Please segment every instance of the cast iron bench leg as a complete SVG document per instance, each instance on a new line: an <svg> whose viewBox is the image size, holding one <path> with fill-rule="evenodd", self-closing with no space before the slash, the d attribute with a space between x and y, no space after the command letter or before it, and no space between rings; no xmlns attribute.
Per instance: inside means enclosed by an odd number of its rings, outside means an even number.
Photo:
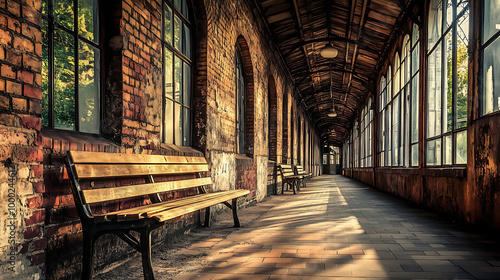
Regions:
<svg viewBox="0 0 500 280"><path fill-rule="evenodd" d="M206 207L208 208L205 208L205 220L204 227L210 227L210 207Z"/></svg>
<svg viewBox="0 0 500 280"><path fill-rule="evenodd" d="M154 275L152 267L151 258L151 229L147 228L140 231L140 241L142 260L144 279L150 280L154 280Z"/></svg>
<svg viewBox="0 0 500 280"><path fill-rule="evenodd" d="M232 208L234 224L234 227L240 227L240 224L239 219L237 213L237 198L233 199L232 200Z"/></svg>
<svg viewBox="0 0 500 280"><path fill-rule="evenodd" d="M92 278L93 252L94 245L95 241L94 231L93 229L88 227L89 226L83 226L83 249L82 272L82 279L86 280L90 280Z"/></svg>

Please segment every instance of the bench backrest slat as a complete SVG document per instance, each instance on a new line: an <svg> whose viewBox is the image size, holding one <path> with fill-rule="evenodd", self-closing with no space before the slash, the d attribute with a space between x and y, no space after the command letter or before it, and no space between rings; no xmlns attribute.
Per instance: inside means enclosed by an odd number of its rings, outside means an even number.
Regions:
<svg viewBox="0 0 500 280"><path fill-rule="evenodd" d="M211 177L206 177L204 178L190 179L186 180L162 182L137 185L133 185L120 187L83 190L84 199L87 204L95 203L114 200L145 195L184 189L203 186L212 184Z"/></svg>
<svg viewBox="0 0 500 280"><path fill-rule="evenodd" d="M117 177L132 176L155 175L163 174L167 175L172 174L181 174L203 172L209 171L208 164L151 164L147 165L141 164L75 164L75 168L78 178L98 178Z"/></svg>
<svg viewBox="0 0 500 280"><path fill-rule="evenodd" d="M281 165L279 166L280 168L282 177L285 177L294 176L295 174L291 165Z"/></svg>
<svg viewBox="0 0 500 280"><path fill-rule="evenodd" d="M192 163L207 164L206 159L203 157L172 156L157 155L125 154L116 153L112 154L108 153L76 151L70 151L73 163L78 164L78 163L101 164L128 164L132 163L139 164L188 164Z"/></svg>

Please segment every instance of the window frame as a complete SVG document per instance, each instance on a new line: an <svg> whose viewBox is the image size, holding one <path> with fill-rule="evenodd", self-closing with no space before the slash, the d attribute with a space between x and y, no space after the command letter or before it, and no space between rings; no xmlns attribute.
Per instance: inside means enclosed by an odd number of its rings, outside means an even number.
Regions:
<svg viewBox="0 0 500 280"><path fill-rule="evenodd" d="M467 120L464 127L457 128L457 65L457 28L459 20L463 17L468 16L469 31L468 38L470 43L470 11L471 5L470 0L460 13L457 13L457 0L441 0L443 5L450 1L452 4L452 23L448 22L447 7L441 7L441 22L439 38L434 43L431 48L426 49L426 88L425 92L426 96L425 112L426 116L426 127L429 128L429 97L428 99L429 92L429 58L434 55L438 48L441 48L441 54L440 61L441 65L440 82L441 97L440 112L440 132L436 135L429 137L427 130L425 133L424 145L425 157L423 164L427 167L456 166L466 166L467 163L457 163L457 159L458 134L463 133L467 133ZM448 53L446 49L446 37L451 34L452 38L452 88L451 129L448 130L445 116L448 112L447 101L447 93L448 89L446 85L447 80L447 76L445 67L447 66ZM436 163L429 163L429 143L432 142L438 143L440 140L440 152L433 155L436 159ZM451 163L445 163L446 149L446 138L451 138ZM430 0L428 9L432 9L432 0ZM429 31L430 24L428 19L427 28ZM427 39L429 41L429 33Z"/></svg>
<svg viewBox="0 0 500 280"><path fill-rule="evenodd" d="M162 56L162 70L164 71L162 77L162 95L161 142L170 145L189 147L193 146L193 136L194 122L193 118L194 114L193 100L194 92L194 68L195 62L194 51L195 25L194 12L190 3L186 3L187 6L182 6L181 9L187 9L186 12L181 11L172 0L162 0L161 40ZM166 82L166 51L170 52L172 59L171 71L172 79L172 93L171 97L167 97ZM177 101L175 95L175 63L176 57L180 59L181 67L181 92L179 93L181 97L181 101ZM172 102L172 129L172 143L167 142L166 119L166 106L167 102ZM190 68L190 79L189 84L190 88L189 97L190 97L189 104L184 103L185 67L186 63ZM181 20L181 46L182 50L177 49L175 41L175 15ZM167 7L171 12L171 42L167 42L165 26L165 13ZM179 125L180 135L180 143L176 142L177 132L175 119L177 104L181 109L182 119ZM189 28L190 32L189 36L190 50L185 50L190 52L190 57L183 53L186 42L184 29L185 25ZM189 110L189 121L185 122L185 110ZM186 135L186 126L189 127ZM184 140L187 134L187 140Z"/></svg>
<svg viewBox="0 0 500 280"><path fill-rule="evenodd" d="M241 55L241 50L237 44L235 52L235 90L236 88L235 97L235 121L236 141L235 149L237 154L247 155L247 147L246 124L246 106L247 92L245 77L245 71L243 63L243 59ZM241 73L241 76L238 74Z"/></svg>
<svg viewBox="0 0 500 280"><path fill-rule="evenodd" d="M105 100L105 70L105 48L103 43L105 39L104 37L105 33L102 27L103 19L103 9L101 0L95 0L97 12L97 43L84 37L80 33L79 24L78 1L80 0L72 0L73 8L73 31L55 21L54 14L53 0L47 0L47 6L46 11L42 5L41 10L42 35L43 37L43 22L47 22L47 30L48 74L48 82L47 93L44 93L42 87L42 117L43 119L43 94L48 94L48 122L46 126L42 120L42 130L48 130L99 136L103 134L103 128ZM75 112L73 129L57 128L55 124L54 88L55 82L55 71L54 34L56 30L60 30L71 37L73 39L74 75L74 102ZM80 79L79 74L79 42L87 44L99 51L99 62L95 64L99 69L99 84L98 82L99 90L97 97L99 101L99 106L97 116L99 118L97 122L98 128L97 133L81 131L79 119L80 117L79 99L80 95L79 82ZM44 39L42 38L42 49ZM44 79L43 73L41 78ZM44 59L42 54L42 61Z"/></svg>

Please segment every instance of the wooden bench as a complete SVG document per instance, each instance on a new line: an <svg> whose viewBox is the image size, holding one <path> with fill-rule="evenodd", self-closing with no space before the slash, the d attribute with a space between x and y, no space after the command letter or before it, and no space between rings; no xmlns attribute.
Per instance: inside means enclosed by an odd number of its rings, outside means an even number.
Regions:
<svg viewBox="0 0 500 280"><path fill-rule="evenodd" d="M295 168L295 174L301 176L302 176L301 181L303 187L306 187L305 179L307 179L312 177L312 173L307 173L303 168L301 165L296 165Z"/></svg>
<svg viewBox="0 0 500 280"><path fill-rule="evenodd" d="M284 188L285 184L292 188L293 192L293 194L295 194L300 190L299 187L299 181L301 180L301 176L295 174L293 169L291 165L283 165L281 164L277 166L280 173L282 181L282 194L284 194Z"/></svg>
<svg viewBox="0 0 500 280"><path fill-rule="evenodd" d="M240 226L237 214L237 198L250 194L248 190L231 190L211 192L206 191L205 186L213 184L209 172L209 166L204 157L165 156L151 155L136 155L70 151L65 159L69 178L71 182L76 209L81 220L83 232L83 254L82 279L91 279L92 275L93 247L97 238L106 233L113 233L141 253L143 270L145 279L155 279L151 263L151 231L161 226L167 221L198 210L205 209L205 226L209 226L210 220L210 206L221 203L232 209L235 228ZM130 208L102 214L94 214L93 207L108 203L109 201L140 197L147 201L149 195L150 204ZM121 180L140 181L145 183L107 188L83 189L80 184L84 182L91 186L104 179L109 180ZM164 201L165 193L175 191L189 189L195 195ZM166 181L155 182L157 177L161 179L170 178ZM135 238L130 232L135 232L139 234L139 239Z"/></svg>

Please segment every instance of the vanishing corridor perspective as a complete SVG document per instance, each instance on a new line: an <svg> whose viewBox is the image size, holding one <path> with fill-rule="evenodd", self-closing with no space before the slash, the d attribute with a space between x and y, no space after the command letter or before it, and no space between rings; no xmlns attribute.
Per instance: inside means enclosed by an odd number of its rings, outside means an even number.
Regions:
<svg viewBox="0 0 500 280"><path fill-rule="evenodd" d="M496 237L500 232L500 51L500 0L0 0L0 279L128 279L170 279L175 277L199 279L282 278L315 279L321 277L459 279L500 279ZM199 252L183 260L183 248L206 248Z"/></svg>

